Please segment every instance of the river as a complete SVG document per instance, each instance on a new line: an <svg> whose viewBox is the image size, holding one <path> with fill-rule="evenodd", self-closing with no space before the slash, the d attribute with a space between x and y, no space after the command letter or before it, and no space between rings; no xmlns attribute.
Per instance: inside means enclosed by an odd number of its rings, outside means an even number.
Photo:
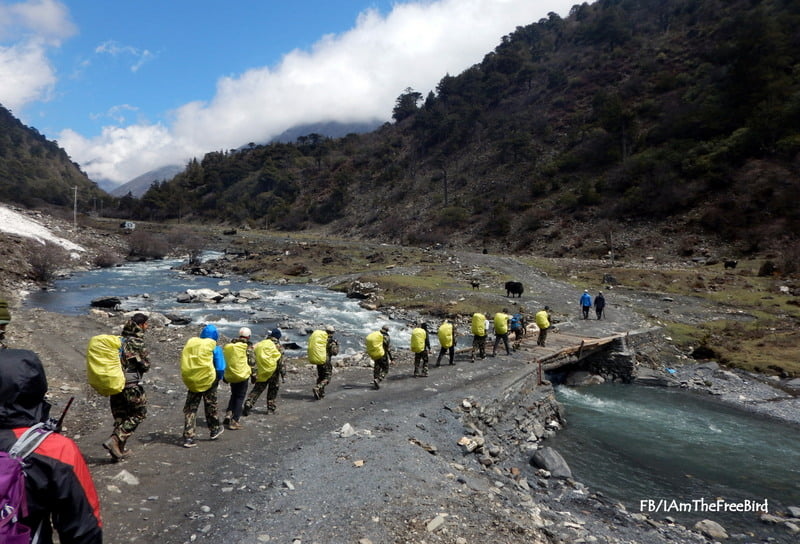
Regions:
<svg viewBox="0 0 800 544"><path fill-rule="evenodd" d="M179 260L155 261L126 263L120 266L76 273L67 278L57 280L51 289L31 292L23 303L29 307L39 307L52 312L68 315L83 315L89 310L91 301L98 297L115 296L122 299L122 310L142 310L176 314L192 318L192 324L214 323L226 336L235 337L242 326L251 327L255 339L265 337L267 331L279 325L283 333L282 342L296 342L304 346L303 340L311 330L331 325L336 328L342 356L363 350L364 336L387 324L394 345L401 348L409 345L410 329L407 323L390 319L382 313L363 309L356 300L346 298L344 294L314 285L266 284L235 277L217 278L187 274L176 269L183 261ZM244 303L177 303L176 298L188 289L203 288L219 291L226 289L235 292L245 289L258 293L262 298ZM209 258L218 256L208 253Z"/></svg>
<svg viewBox="0 0 800 544"><path fill-rule="evenodd" d="M731 533L742 532L786 538L787 531L782 527L774 531L758 520L755 512L713 512L708 505L721 499L728 504L743 503L744 508L767 502L769 513L778 513L790 506L800 506L800 429L709 400L685 390L605 384L580 388L559 387L557 396L564 409L568 426L549 442L568 462L576 479L622 503L631 511L648 513L658 520L668 516L689 525L706 518L718 521Z"/></svg>

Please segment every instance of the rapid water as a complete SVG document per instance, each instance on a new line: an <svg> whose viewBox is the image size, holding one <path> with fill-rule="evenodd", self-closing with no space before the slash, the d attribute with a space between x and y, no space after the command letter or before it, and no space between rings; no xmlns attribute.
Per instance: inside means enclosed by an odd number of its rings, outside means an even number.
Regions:
<svg viewBox="0 0 800 544"><path fill-rule="evenodd" d="M557 449L569 464L576 479L607 496L623 503L630 511L648 513L656 520L669 516L688 525L705 518L720 522L729 531L775 536L781 541L789 533L783 528L771 528L760 522L754 512L712 512L706 505L720 499L726 503L763 504L766 499L769 513L778 513L790 506L800 506L800 429L704 399L685 390L606 384L582 388L558 388L557 397L564 407L567 427L548 443Z"/></svg>
<svg viewBox="0 0 800 544"><path fill-rule="evenodd" d="M67 315L86 315L92 299L109 296L122 298L122 310L144 310L184 315L192 318L191 327L213 322L227 337L234 337L241 326L251 327L255 339L262 339L271 328L280 326L284 334L282 342L296 342L304 348L308 331L330 325L335 326L340 346L340 355L349 355L363 350L364 336L388 324L393 345L400 348L409 346L410 330L406 323L391 320L381 313L363 309L355 300L346 298L344 294L313 285L275 285L249 281L243 278L227 277L223 279L186 274L175 269L184 261L177 260L128 263L116 267L77 273L68 278L56 281L52 289L32 292L25 298L25 305ZM177 296L187 290L207 288L219 291L226 288L233 292L245 289L257 292L263 298L245 303L216 304L176 303Z"/></svg>

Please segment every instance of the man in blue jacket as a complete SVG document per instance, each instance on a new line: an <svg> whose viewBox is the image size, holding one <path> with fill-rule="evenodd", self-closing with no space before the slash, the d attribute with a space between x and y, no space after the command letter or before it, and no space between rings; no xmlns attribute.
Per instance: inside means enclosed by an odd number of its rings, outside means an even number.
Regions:
<svg viewBox="0 0 800 544"><path fill-rule="evenodd" d="M587 290L585 290L580 299L580 304L583 316L583 319L588 319L589 313L592 307L592 298Z"/></svg>
<svg viewBox="0 0 800 544"><path fill-rule="evenodd" d="M222 380L226 365L222 348L218 344L213 350L213 362L216 373L216 378L210 388L205 391L199 392L187 391L187 396L183 411L185 420L184 431L184 447L189 448L196 446L196 416L201 400L203 401L206 420L210 433L210 439L215 440L224 432L224 428L221 424L218 415L218 384ZM205 325L199 338L209 338L219 342L219 333L214 324Z"/></svg>

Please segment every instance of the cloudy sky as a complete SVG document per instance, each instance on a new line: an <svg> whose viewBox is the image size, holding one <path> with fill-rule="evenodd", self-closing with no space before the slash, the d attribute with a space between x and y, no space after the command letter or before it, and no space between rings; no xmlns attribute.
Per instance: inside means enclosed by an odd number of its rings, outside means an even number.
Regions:
<svg viewBox="0 0 800 544"><path fill-rule="evenodd" d="M498 45L502 37L553 12L566 17L575 0L230 0L226 2L207 0L42 0L0 1L0 103L51 140L56 140L93 180L121 184L145 172L169 164L179 164L210 151L235 148L250 142L265 142L296 125L324 121L360 122L389 121L396 98L408 87L427 95L445 74L455 75L479 61Z"/></svg>

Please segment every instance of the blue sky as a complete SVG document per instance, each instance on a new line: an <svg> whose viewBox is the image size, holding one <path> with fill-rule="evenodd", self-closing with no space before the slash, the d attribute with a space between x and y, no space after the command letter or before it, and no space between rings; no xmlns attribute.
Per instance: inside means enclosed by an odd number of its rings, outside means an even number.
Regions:
<svg viewBox="0 0 800 544"><path fill-rule="evenodd" d="M235 148L250 142L265 142L294 125L326 121L357 122L389 121L395 100L408 86L426 95L446 73L458 74L495 48L503 36L554 11L565 18L575 1L557 0L296 0L292 2L276 0L116 0L108 3L91 0L0 0L0 102L28 125L59 143L94 181L121 184L145 172L169 164L179 164L210 151Z"/></svg>

